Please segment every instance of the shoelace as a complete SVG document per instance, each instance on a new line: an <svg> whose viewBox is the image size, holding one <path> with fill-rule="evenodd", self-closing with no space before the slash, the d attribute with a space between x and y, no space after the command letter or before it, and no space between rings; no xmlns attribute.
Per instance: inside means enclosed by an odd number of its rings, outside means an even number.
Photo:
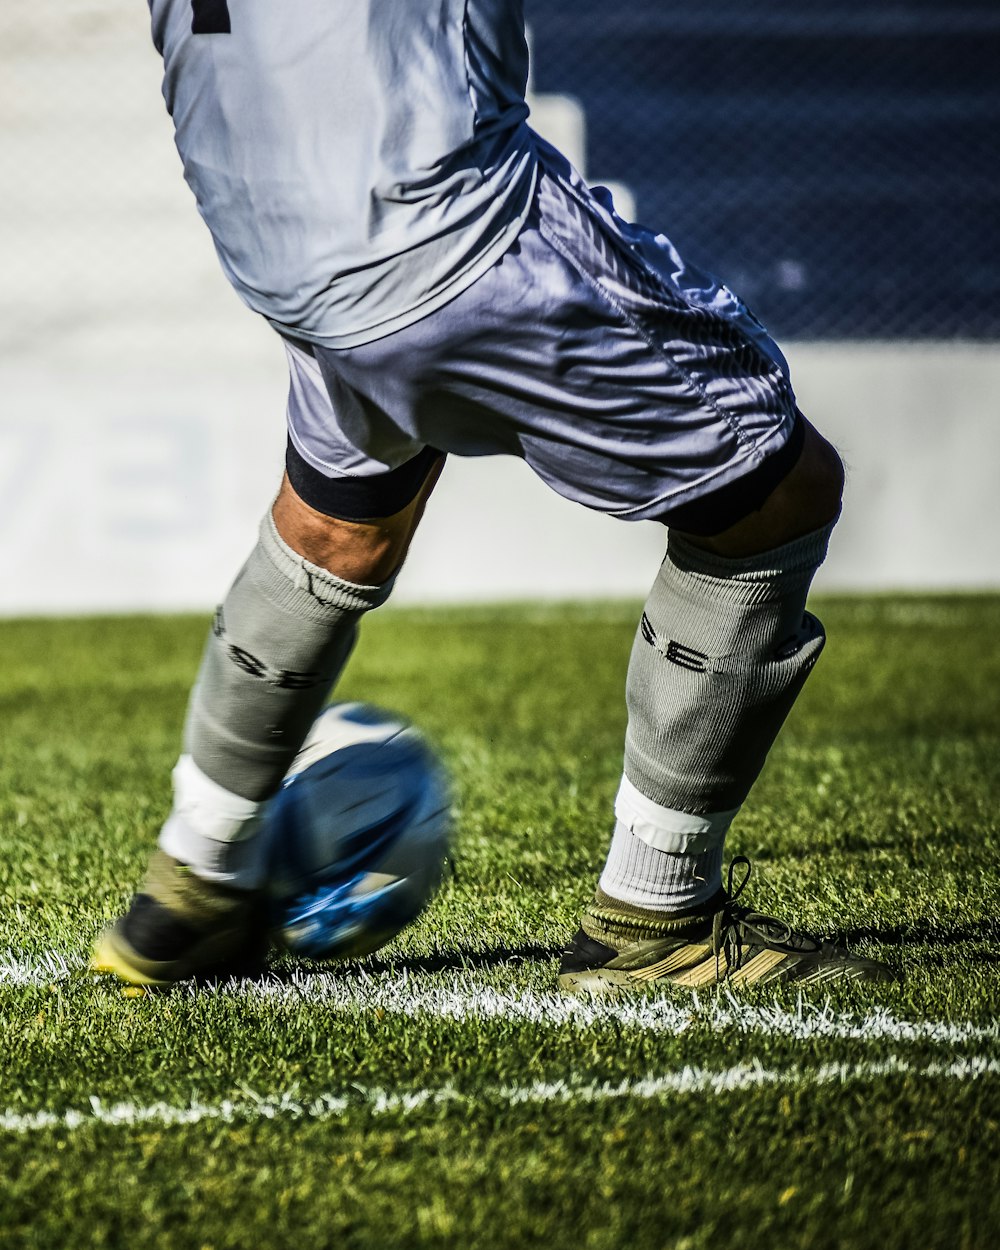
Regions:
<svg viewBox="0 0 1000 1250"><path fill-rule="evenodd" d="M714 940L717 980L721 979L721 956L726 958L726 976L740 968L745 945L752 945L755 939L763 945L774 946L785 946L792 950L806 951L817 949L819 944L804 935L796 933L787 923L775 917L738 906L737 901L749 882L752 872L750 860L746 856L738 855L729 864L726 891L726 900L717 918ZM734 885L737 868L745 868L745 874L738 885Z"/></svg>

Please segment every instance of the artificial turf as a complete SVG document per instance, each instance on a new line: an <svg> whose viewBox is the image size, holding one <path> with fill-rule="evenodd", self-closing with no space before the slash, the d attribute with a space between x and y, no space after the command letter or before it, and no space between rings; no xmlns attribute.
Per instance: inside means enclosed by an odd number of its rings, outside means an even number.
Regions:
<svg viewBox="0 0 1000 1250"><path fill-rule="evenodd" d="M996 1026L1000 823L1000 596L828 599L817 604L832 639L731 836L729 848L754 860L753 903L817 934L835 935L894 965L899 984L834 986L806 997L759 987L730 995L660 993L621 1008L579 1010L554 994L555 963L602 861L621 764L623 677L639 605L608 604L381 612L371 618L339 693L403 711L428 733L451 772L455 796L454 868L430 910L392 944L364 963L323 968L279 959L260 981L131 998L81 972L92 935L128 901L169 801L169 772L207 621L192 617L0 622L0 1246L215 1247L706 1247L993 1247L1000 1243L1000 1032Z"/></svg>

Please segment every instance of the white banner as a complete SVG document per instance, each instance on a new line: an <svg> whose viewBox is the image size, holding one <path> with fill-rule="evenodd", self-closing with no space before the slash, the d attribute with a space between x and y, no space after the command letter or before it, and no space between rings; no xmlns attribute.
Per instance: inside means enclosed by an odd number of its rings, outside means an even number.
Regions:
<svg viewBox="0 0 1000 1250"><path fill-rule="evenodd" d="M241 366L229 354L214 374L190 353L175 354L168 369L121 370L106 360L99 370L49 371L0 365L0 614L207 608L218 600L255 539L256 523L280 482L285 444L283 352L247 318L252 346ZM803 407L838 443L850 467L846 508L817 586L824 589L1000 587L1000 424L993 415L1000 388L1000 355L989 350L923 346L918 348L796 347L790 356ZM393 602L469 601L507 598L645 596L662 554L663 536L658 525L615 522L568 503L545 488L519 461L451 459L425 518Z"/></svg>

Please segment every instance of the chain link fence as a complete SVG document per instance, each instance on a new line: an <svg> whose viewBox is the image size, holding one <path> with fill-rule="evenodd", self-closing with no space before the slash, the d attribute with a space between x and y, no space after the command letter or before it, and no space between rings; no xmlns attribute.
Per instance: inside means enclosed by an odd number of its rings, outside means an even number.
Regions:
<svg viewBox="0 0 1000 1250"><path fill-rule="evenodd" d="M537 125L567 147L593 180L617 184L622 210L669 234L681 250L720 275L743 296L779 339L1000 339L1000 7L995 0L633 0L525 0L533 48L533 98ZM217 350L243 326L182 181L158 89L159 69L142 0L3 0L0 16L0 356L8 360L57 349L94 360L103 353L136 351L166 328L174 345L186 334L196 346L210 333Z"/></svg>
<svg viewBox="0 0 1000 1250"><path fill-rule="evenodd" d="M638 219L667 233L683 252L719 274L742 295L779 339L994 339L1000 336L1000 7L995 0L633 0L526 0L534 53L534 86L539 93L570 94L583 107L587 174L624 183L633 195Z"/></svg>

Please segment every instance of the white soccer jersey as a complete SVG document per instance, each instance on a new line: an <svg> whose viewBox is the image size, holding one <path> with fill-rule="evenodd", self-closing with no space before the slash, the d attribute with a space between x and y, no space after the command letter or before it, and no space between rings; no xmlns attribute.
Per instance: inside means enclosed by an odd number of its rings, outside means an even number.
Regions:
<svg viewBox="0 0 1000 1250"><path fill-rule="evenodd" d="M522 0L149 0L154 41L164 60L164 89L186 175L230 281L250 307L299 337L334 347L362 344L419 319L474 282L512 242L528 210L535 178L535 159L524 100L527 65Z"/></svg>

